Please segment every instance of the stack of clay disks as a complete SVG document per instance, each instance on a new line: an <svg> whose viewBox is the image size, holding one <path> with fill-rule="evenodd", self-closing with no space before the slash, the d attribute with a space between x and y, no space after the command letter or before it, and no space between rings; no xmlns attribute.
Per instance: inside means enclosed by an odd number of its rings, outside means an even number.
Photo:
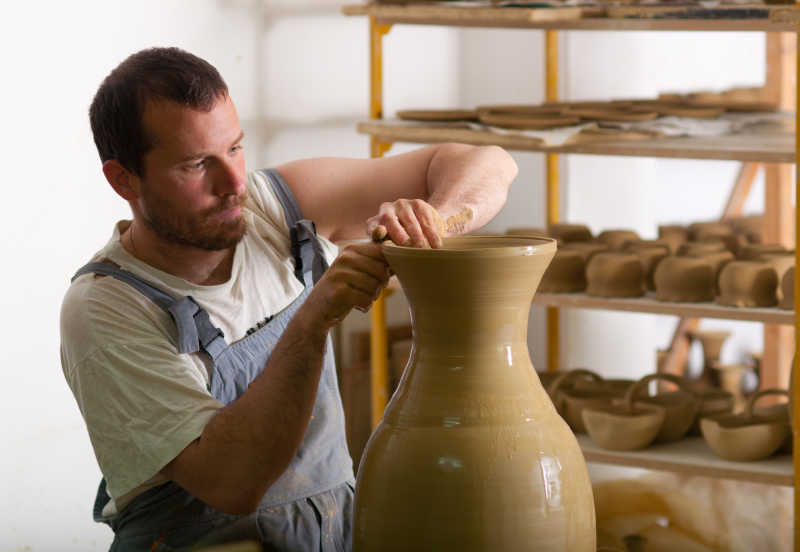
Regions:
<svg viewBox="0 0 800 552"><path fill-rule="evenodd" d="M404 120L426 122L457 122L461 121L468 122L473 122L478 120L478 111L469 109L406 109L406 110L397 110L396 115L399 119Z"/></svg>

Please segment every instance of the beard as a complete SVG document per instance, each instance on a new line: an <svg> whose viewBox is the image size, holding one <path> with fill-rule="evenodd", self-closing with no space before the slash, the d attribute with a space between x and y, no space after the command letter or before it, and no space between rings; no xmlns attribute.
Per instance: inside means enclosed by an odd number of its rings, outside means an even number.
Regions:
<svg viewBox="0 0 800 552"><path fill-rule="evenodd" d="M144 207L142 211L144 223L158 236L165 241L211 251L223 250L234 246L240 242L246 232L246 224L243 215L231 220L226 220L213 216L232 208L243 205L247 198L246 192L239 196L226 196L220 205L197 214L190 215L181 213L179 209L153 194L147 193L143 190Z"/></svg>

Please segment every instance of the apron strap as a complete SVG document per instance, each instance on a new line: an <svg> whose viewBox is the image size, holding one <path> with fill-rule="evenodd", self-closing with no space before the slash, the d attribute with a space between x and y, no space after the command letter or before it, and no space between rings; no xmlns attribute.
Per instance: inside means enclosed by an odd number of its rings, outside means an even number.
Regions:
<svg viewBox="0 0 800 552"><path fill-rule="evenodd" d="M315 284L322 276L328 266L322 245L316 231L313 221L303 218L300 208L293 193L279 172L273 169L262 169L258 171L264 175L281 203L290 232L292 253L295 261L295 276L308 287Z"/></svg>
<svg viewBox="0 0 800 552"><path fill-rule="evenodd" d="M177 299L155 287L132 273L108 262L92 262L79 269L73 277L72 281L84 274L94 273L112 277L133 287L169 314L175 322L178 332L178 353L193 353L203 349L215 360L227 346L223 332L212 324L206 311L200 307L192 297L188 296Z"/></svg>

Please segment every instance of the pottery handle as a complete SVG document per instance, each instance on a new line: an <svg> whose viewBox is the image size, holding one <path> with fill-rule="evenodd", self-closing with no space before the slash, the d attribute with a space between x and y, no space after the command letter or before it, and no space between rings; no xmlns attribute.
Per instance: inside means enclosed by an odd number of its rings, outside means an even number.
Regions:
<svg viewBox="0 0 800 552"><path fill-rule="evenodd" d="M646 387L652 380L661 380L668 381L675 384L683 391L688 393L693 397L697 396L689 387L685 379L679 376L667 373L653 373L645 376L629 387L624 398L624 406L630 413L633 409L633 401L638 395L640 390Z"/></svg>
<svg viewBox="0 0 800 552"><path fill-rule="evenodd" d="M775 388L771 388L758 391L749 397L745 407L745 416L749 421L753 416L753 410L757 401L762 397L769 395L774 395L783 396L790 398L789 391Z"/></svg>
<svg viewBox="0 0 800 552"><path fill-rule="evenodd" d="M586 376L596 381L602 380L602 377L598 375L598 374L587 369L577 368L564 373L555 378L549 388L548 392L551 397L554 397L559 388L563 385L579 376Z"/></svg>

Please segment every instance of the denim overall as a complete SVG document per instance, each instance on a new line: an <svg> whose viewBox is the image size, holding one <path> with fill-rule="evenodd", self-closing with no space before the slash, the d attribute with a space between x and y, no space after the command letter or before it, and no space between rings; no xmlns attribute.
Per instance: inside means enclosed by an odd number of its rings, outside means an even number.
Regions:
<svg viewBox="0 0 800 552"><path fill-rule="evenodd" d="M94 506L94 520L108 523L116 534L110 551L173 551L226 542L253 540L262 542L265 550L304 551L308 550L333 551L351 550L353 483L352 461L347 450L343 410L338 388L331 341L329 337L320 381L311 419L301 446L285 472L267 491L255 513L245 516L226 514L208 506L171 481L140 494L115 517L105 520L101 512L109 500L104 479L100 484ZM281 201L291 233L296 277L306 285L300 296L263 326L234 344L227 344L221 330L213 326L207 313L190 297L173 298L129 272L108 263L92 262L81 268L73 278L89 273L111 276L134 287L171 315L178 327L178 350L182 355L201 351L214 361L208 391L225 406L235 401L261 373L277 341L327 266L313 223L303 219L293 194L277 172L265 169L265 175Z"/></svg>

